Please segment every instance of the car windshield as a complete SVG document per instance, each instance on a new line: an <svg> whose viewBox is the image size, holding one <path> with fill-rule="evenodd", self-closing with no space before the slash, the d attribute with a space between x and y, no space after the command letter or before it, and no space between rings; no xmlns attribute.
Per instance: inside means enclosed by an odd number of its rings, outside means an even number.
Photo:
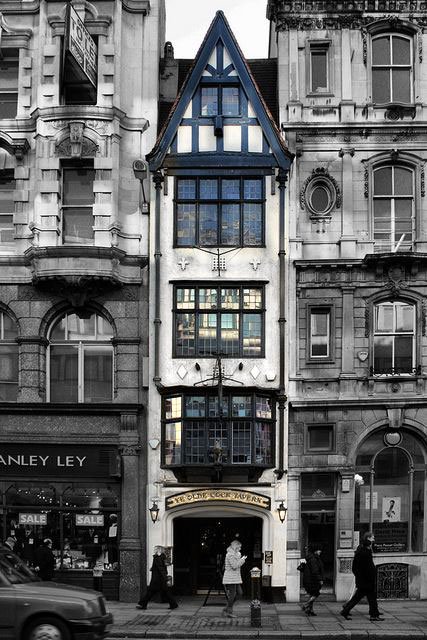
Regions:
<svg viewBox="0 0 427 640"><path fill-rule="evenodd" d="M0 550L0 574L5 577L8 582L15 584L20 584L39 581L39 579L17 555L11 552Z"/></svg>

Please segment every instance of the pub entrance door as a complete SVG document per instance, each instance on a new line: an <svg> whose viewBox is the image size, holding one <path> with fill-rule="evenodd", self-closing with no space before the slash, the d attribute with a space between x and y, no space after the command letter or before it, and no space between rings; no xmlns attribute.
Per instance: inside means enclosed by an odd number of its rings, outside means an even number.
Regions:
<svg viewBox="0 0 427 640"><path fill-rule="evenodd" d="M255 517L221 517L199 518L177 517L174 521L174 546L173 550L174 582L175 592L180 595L206 595L209 591L212 595L222 594L222 577L224 561L226 550L231 541L237 537L242 543L242 555L248 555L247 560L242 568L243 590L245 596L250 598L250 576L249 571L255 566L261 567L262 555L262 519Z"/></svg>

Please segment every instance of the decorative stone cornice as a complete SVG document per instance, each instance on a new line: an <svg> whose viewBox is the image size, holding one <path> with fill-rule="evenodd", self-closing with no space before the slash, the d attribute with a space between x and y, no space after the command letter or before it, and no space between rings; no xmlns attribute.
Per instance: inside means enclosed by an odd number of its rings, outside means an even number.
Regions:
<svg viewBox="0 0 427 640"><path fill-rule="evenodd" d="M122 0L123 9L130 13L142 13L142 15L149 15L151 7L149 0Z"/></svg>
<svg viewBox="0 0 427 640"><path fill-rule="evenodd" d="M426 0L278 0L269 0L267 12L267 17L275 23L277 32L292 29L306 30L327 29L359 29L377 20L409 21L421 27L427 26Z"/></svg>

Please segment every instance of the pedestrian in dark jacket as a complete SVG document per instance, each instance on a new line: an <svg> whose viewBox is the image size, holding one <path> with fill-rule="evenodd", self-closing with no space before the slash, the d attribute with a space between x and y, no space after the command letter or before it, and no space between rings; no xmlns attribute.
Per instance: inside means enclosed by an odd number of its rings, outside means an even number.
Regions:
<svg viewBox="0 0 427 640"><path fill-rule="evenodd" d="M368 601L370 621L380 621L385 619L380 617L376 594L376 568L373 559L372 545L374 541L374 536L372 532L366 532L363 537L362 542L356 549L352 565L352 571L355 577L356 591L350 600L344 605L340 613L346 620L351 619L350 611L365 595Z"/></svg>
<svg viewBox="0 0 427 640"><path fill-rule="evenodd" d="M307 602L302 605L302 608L308 616L314 616L318 615L313 611L313 605L315 601L320 594L320 590L323 584L323 576L324 572L323 563L320 557L322 550L320 545L312 544L314 545L309 545L303 572L303 586L309 596Z"/></svg>
<svg viewBox="0 0 427 640"><path fill-rule="evenodd" d="M168 584L168 576L164 553L162 547L156 546L154 549L153 563L151 569L151 579L147 590L145 596L141 598L136 608L141 609L146 609L149 601L157 592L169 603L169 609L174 609L179 606L170 591Z"/></svg>
<svg viewBox="0 0 427 640"><path fill-rule="evenodd" d="M55 557L52 551L52 541L50 538L46 538L41 546L36 550L35 555L36 569L41 580L45 581L49 581L53 579L55 567Z"/></svg>

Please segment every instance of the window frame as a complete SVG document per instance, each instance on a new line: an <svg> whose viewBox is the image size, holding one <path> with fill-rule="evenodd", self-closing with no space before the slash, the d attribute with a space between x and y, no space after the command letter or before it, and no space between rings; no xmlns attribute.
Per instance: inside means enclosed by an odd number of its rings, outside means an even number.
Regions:
<svg viewBox="0 0 427 640"><path fill-rule="evenodd" d="M7 216L12 218L10 227L2 227L0 224L0 247L10 247L14 242L15 229L14 222L15 207L14 194L16 187L15 170L12 168L0 170L0 194L1 193L11 193L10 201L11 203L11 208L10 212L0 212L0 220ZM2 240L2 235L3 231L8 232L12 232L13 236L10 240ZM10 183L12 187L11 189L2 189L1 185Z"/></svg>
<svg viewBox="0 0 427 640"><path fill-rule="evenodd" d="M207 283L182 282L173 284L173 304L172 308L173 336L172 357L177 359L198 358L213 358L219 355L223 358L249 358L256 359L265 357L265 285L261 283L241 283L227 282L226 285L213 282ZM216 316L216 346L221 345L221 323L217 320L224 314L233 314L238 315L239 321L239 353L233 354L214 352L206 354L199 352L199 337L198 330L199 326L198 317L208 314ZM194 314L194 353L186 355L179 354L177 348L177 317L181 314ZM243 346L244 334L244 315L256 314L260 316L261 329L260 334L261 346L259 354L245 354ZM221 307L221 289L239 289L239 308L233 308ZM217 305L214 309L200 308L199 291L202 289L217 290ZM244 289L255 289L260 291L261 297L261 303L259 308L244 308ZM177 295L178 289L194 289L194 306L183 307L179 308Z"/></svg>
<svg viewBox="0 0 427 640"><path fill-rule="evenodd" d="M261 175L206 175L176 176L174 182L174 213L173 248L220 247L226 248L237 247L243 248L265 247L266 205L266 193L265 176ZM223 208L230 205L237 205L239 209L239 237L238 244L224 243L222 238L223 216ZM253 243L245 242L245 205L255 204L260 206L261 226L259 242ZM194 206L194 242L183 243L179 242L178 233L179 229L178 212L179 205ZM201 226L201 206L217 206L216 241L210 243L200 242L203 230ZM224 198L221 193L223 182L228 180L239 180L239 198ZM200 183L207 180L217 180L217 198L200 198ZM261 188L261 198L244 198L244 181L245 181L256 180L260 182ZM186 180L195 180L195 198L180 198L178 193L179 189L179 182Z"/></svg>
<svg viewBox="0 0 427 640"><path fill-rule="evenodd" d="M307 342L307 361L310 363L316 363L333 362L335 358L334 345L335 326L334 309L333 304L321 303L317 304L313 303L308 305L306 318L307 326L307 334L306 338ZM327 314L329 319L328 325L327 342L328 353L325 355L313 355L312 352L313 345L312 324L312 316L317 314L319 315L322 313Z"/></svg>
<svg viewBox="0 0 427 640"><path fill-rule="evenodd" d="M79 315L69 310L55 319L50 325L48 333L47 360L47 401L57 403L61 402L57 400L52 400L52 388L54 384L59 384L58 380L52 381L52 352L55 347L67 346L72 347L76 347L77 361L76 372L77 370L77 381L76 386L77 396L77 400L67 400L64 402L82 404L92 402L95 404L104 403L109 403L113 401L115 392L115 350L112 341L114 337L112 324L102 315L94 311L90 312L89 317L95 316L95 334L87 339L80 337L73 339L67 337L67 328L64 332L64 338L52 339L52 332L64 319L68 327L68 316ZM93 399L89 400L85 400L85 394L87 383L85 375L85 352L89 349L111 354L111 396L110 398L97 401ZM111 328L111 337L102 339L102 334L98 334L97 328L99 317Z"/></svg>
<svg viewBox="0 0 427 640"><path fill-rule="evenodd" d="M19 355L19 346L17 340L19 332L18 326L16 320L2 309L0 309L0 356L3 362L5 361L5 357L2 351L2 347L13 347L13 352L9 354L9 361L13 355L16 369L16 378L14 381L4 380L0 379L0 387L6 386L6 387L14 385L16 393L12 395L17 397L10 399L0 400L3 402L17 402L20 376ZM6 338L4 336L4 329L5 317L7 317L15 329L14 337Z"/></svg>
<svg viewBox="0 0 427 640"><path fill-rule="evenodd" d="M400 299L395 300L385 299L374 301L372 308L371 343L371 359L370 374L375 377L404 376L405 377L418 375L419 349L418 312L417 302ZM405 305L412 308L413 324L412 332L384 331L380 332L376 332L377 310L380 306L393 306L393 328L396 320L395 309L396 305ZM400 336L412 336L412 352L411 356L412 364L410 371L399 371L394 366L395 361L394 350L395 339ZM389 336L393 339L392 354L392 366L389 371L375 369L375 338L382 335Z"/></svg>
<svg viewBox="0 0 427 640"><path fill-rule="evenodd" d="M2 58L0 62L0 66L9 62L13 61L14 65L17 69L16 78L16 87L8 87L4 89L1 86L1 78L2 74L0 72L0 120L5 119L16 119L18 111L19 89L19 77L20 73L19 56L19 47L7 47L7 43L2 49ZM12 113L10 113L5 116L1 115L2 105L4 104L13 104L15 108ZM6 97L6 101L2 99Z"/></svg>
<svg viewBox="0 0 427 640"><path fill-rule="evenodd" d="M319 454L326 453L334 453L336 449L336 432L335 425L332 423L323 424L322 422L318 424L306 424L304 432L304 452L307 453ZM316 447L311 445L310 437L311 433L317 429L326 429L326 427L329 431L329 445L324 447Z"/></svg>
<svg viewBox="0 0 427 640"><path fill-rule="evenodd" d="M214 446L209 446L210 435L209 430L214 426L225 426L227 448L225 452L225 458L221 462L224 466L236 468L248 467L269 468L273 466L275 461L276 415L275 399L272 394L264 393L258 390L248 391L233 390L229 389L223 393L223 412L226 406L225 415L219 416L218 412L210 414L210 399L217 401L218 397L217 393L197 389L190 391L174 392L162 395L162 429L161 468L188 467L208 468L215 464ZM235 437L235 426L250 424L250 460L233 461L233 445ZM178 462L167 463L167 431L168 425L180 425L180 458ZM256 462L258 425L270 425L269 440L269 461ZM189 441L187 436L192 425L200 429L202 446L195 449L204 457L203 461L186 460L186 456L192 454L187 451ZM199 397L204 398L204 411L202 415L186 415L186 398ZM244 415L233 415L233 399L240 398L250 399L251 415L247 415L248 403L244 403ZM270 417L257 415L257 399L268 399L271 407ZM180 400L174 405L180 408L180 412L167 417L166 408L166 401Z"/></svg>
<svg viewBox="0 0 427 640"><path fill-rule="evenodd" d="M399 31L382 31L371 34L370 45L370 72L372 103L378 106L391 104L412 105L414 102L414 79L415 75L414 46L414 34L410 34ZM402 101L394 99L393 92L393 69L405 68L409 69L409 84L410 92L409 101ZM376 68L389 68L389 100L378 102L374 101L374 77L373 70ZM392 37L406 39L410 45L410 64L402 65L392 64ZM373 56L373 42L378 39L387 37L389 38L390 64L382 64L374 65Z"/></svg>
<svg viewBox="0 0 427 640"><path fill-rule="evenodd" d="M202 80L199 90L199 98L200 102L199 117L202 118L214 118L218 116L228 118L239 118L242 114L242 102L241 87L236 77L232 82L222 83L203 83ZM238 108L236 113L224 113L223 108L224 102L224 89L237 89L238 95ZM217 109L215 113L202 113L203 107L203 91L207 89L216 90L216 99Z"/></svg>
<svg viewBox="0 0 427 640"><path fill-rule="evenodd" d="M61 235L62 245L71 246L93 246L95 243L95 219L94 215L95 195L93 187L96 179L96 171L93 160L87 158L84 162L66 161L61 161ZM65 204L65 187L66 183L65 176L68 171L79 171L92 172L93 177L92 184L92 191L93 201L86 204ZM73 209L84 209L88 211L92 217L92 236L88 242L66 240L66 212Z"/></svg>
<svg viewBox="0 0 427 640"><path fill-rule="evenodd" d="M309 97L324 97L333 96L332 83L333 85L333 65L332 44L332 40L328 39L307 40L305 51L306 71L305 75L306 87L306 95ZM313 70L313 54L317 53L325 53L326 81L326 87L322 88L313 89L313 81L314 77Z"/></svg>

